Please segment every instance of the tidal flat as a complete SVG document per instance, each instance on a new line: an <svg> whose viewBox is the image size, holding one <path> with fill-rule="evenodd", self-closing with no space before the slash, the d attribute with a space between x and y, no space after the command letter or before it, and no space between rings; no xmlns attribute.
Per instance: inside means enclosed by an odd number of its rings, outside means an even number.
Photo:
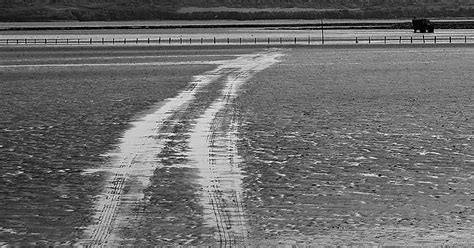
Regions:
<svg viewBox="0 0 474 248"><path fill-rule="evenodd" d="M119 203L115 215L128 218L118 220L113 240L117 245L218 245L224 242L240 245L417 245L472 245L474 200L472 196L474 153L472 145L474 137L473 73L474 49L469 46L345 46L275 48L238 46L160 48L152 46L86 47L4 47L0 49L1 94L0 149L0 224L0 244L39 245L55 245L90 244L85 234L88 226L96 222L97 202L107 189L108 174L100 169L110 165L126 131L148 114L157 111L171 101L180 103L179 108L162 114L168 115L149 136L161 145L151 156L156 167L142 198L123 209ZM219 196L220 178L217 166L231 164L241 179L237 207L228 207L230 198ZM246 231L236 238L222 227L234 223L226 220L226 208L240 211ZM203 163L196 167L197 150L206 145L213 190L203 187ZM136 177L125 180L119 195L135 194ZM206 213L214 205L221 216L214 220ZM184 92L193 92L193 97L181 102L177 97ZM206 203L206 191L214 197ZM212 112L211 106L219 106L219 111Z"/></svg>

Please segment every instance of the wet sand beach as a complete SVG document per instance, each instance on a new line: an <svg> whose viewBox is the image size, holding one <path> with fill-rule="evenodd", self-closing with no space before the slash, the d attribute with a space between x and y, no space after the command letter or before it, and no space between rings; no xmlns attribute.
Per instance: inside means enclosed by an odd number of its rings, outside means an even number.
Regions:
<svg viewBox="0 0 474 248"><path fill-rule="evenodd" d="M473 200L472 195L473 136L472 75L470 68L474 51L471 45L395 45L266 46L218 46L160 47L156 46L84 47L72 46L50 47L2 47L0 63L3 120L0 124L1 187L0 244L113 246L120 245L214 245L218 246L269 245L472 245Z"/></svg>

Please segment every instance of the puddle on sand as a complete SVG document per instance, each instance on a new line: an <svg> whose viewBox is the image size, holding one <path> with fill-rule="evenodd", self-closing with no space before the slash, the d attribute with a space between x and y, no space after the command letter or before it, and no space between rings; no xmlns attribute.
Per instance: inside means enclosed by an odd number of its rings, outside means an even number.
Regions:
<svg viewBox="0 0 474 248"><path fill-rule="evenodd" d="M110 175L105 184L104 192L96 199L94 223L85 229L85 239L80 241L79 245L92 246L107 246L120 244L120 238L117 231L126 221L131 208L145 199L143 191L148 185L155 169L161 166L158 156L163 146L164 141L158 139L163 123L195 101L195 95L203 87L225 76L227 80L221 98L217 99L198 121L190 135L190 144L191 150L188 156L192 161L182 167L198 168L200 172L199 182L203 189L203 195L202 204L204 208L206 225L218 228L215 236L218 241L227 244L245 241L247 231L245 217L241 206L241 185L242 175L237 165L238 161L236 146L237 138L237 124L227 110L239 87L255 73L264 69L277 62L282 53L277 50L269 50L261 53L245 55L232 60L223 61L216 69L194 77L193 81L189 83L188 87L177 96L167 100L157 108L155 112L148 114L138 121L134 122L131 129L126 131L116 152L108 154L112 159L110 164L103 168L89 170L84 173L106 172ZM123 194L126 186L130 188L127 194Z"/></svg>

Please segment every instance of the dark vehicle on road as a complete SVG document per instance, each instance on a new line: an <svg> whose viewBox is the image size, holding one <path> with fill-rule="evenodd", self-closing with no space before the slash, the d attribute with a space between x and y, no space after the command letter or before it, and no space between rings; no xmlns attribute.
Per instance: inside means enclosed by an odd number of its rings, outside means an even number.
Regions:
<svg viewBox="0 0 474 248"><path fill-rule="evenodd" d="M432 33L434 32L434 27L433 23L429 22L431 21L425 18L414 18L412 21L413 27L415 34L418 30L421 33L427 33L425 32Z"/></svg>

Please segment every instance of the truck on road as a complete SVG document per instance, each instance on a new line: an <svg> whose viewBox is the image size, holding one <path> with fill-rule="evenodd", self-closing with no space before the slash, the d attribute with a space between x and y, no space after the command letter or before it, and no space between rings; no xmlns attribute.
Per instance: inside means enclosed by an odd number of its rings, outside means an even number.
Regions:
<svg viewBox="0 0 474 248"><path fill-rule="evenodd" d="M427 33L425 32L432 33L434 32L434 27L433 23L429 22L431 21L425 18L414 18L412 21L413 27L415 34L418 30L421 33Z"/></svg>

